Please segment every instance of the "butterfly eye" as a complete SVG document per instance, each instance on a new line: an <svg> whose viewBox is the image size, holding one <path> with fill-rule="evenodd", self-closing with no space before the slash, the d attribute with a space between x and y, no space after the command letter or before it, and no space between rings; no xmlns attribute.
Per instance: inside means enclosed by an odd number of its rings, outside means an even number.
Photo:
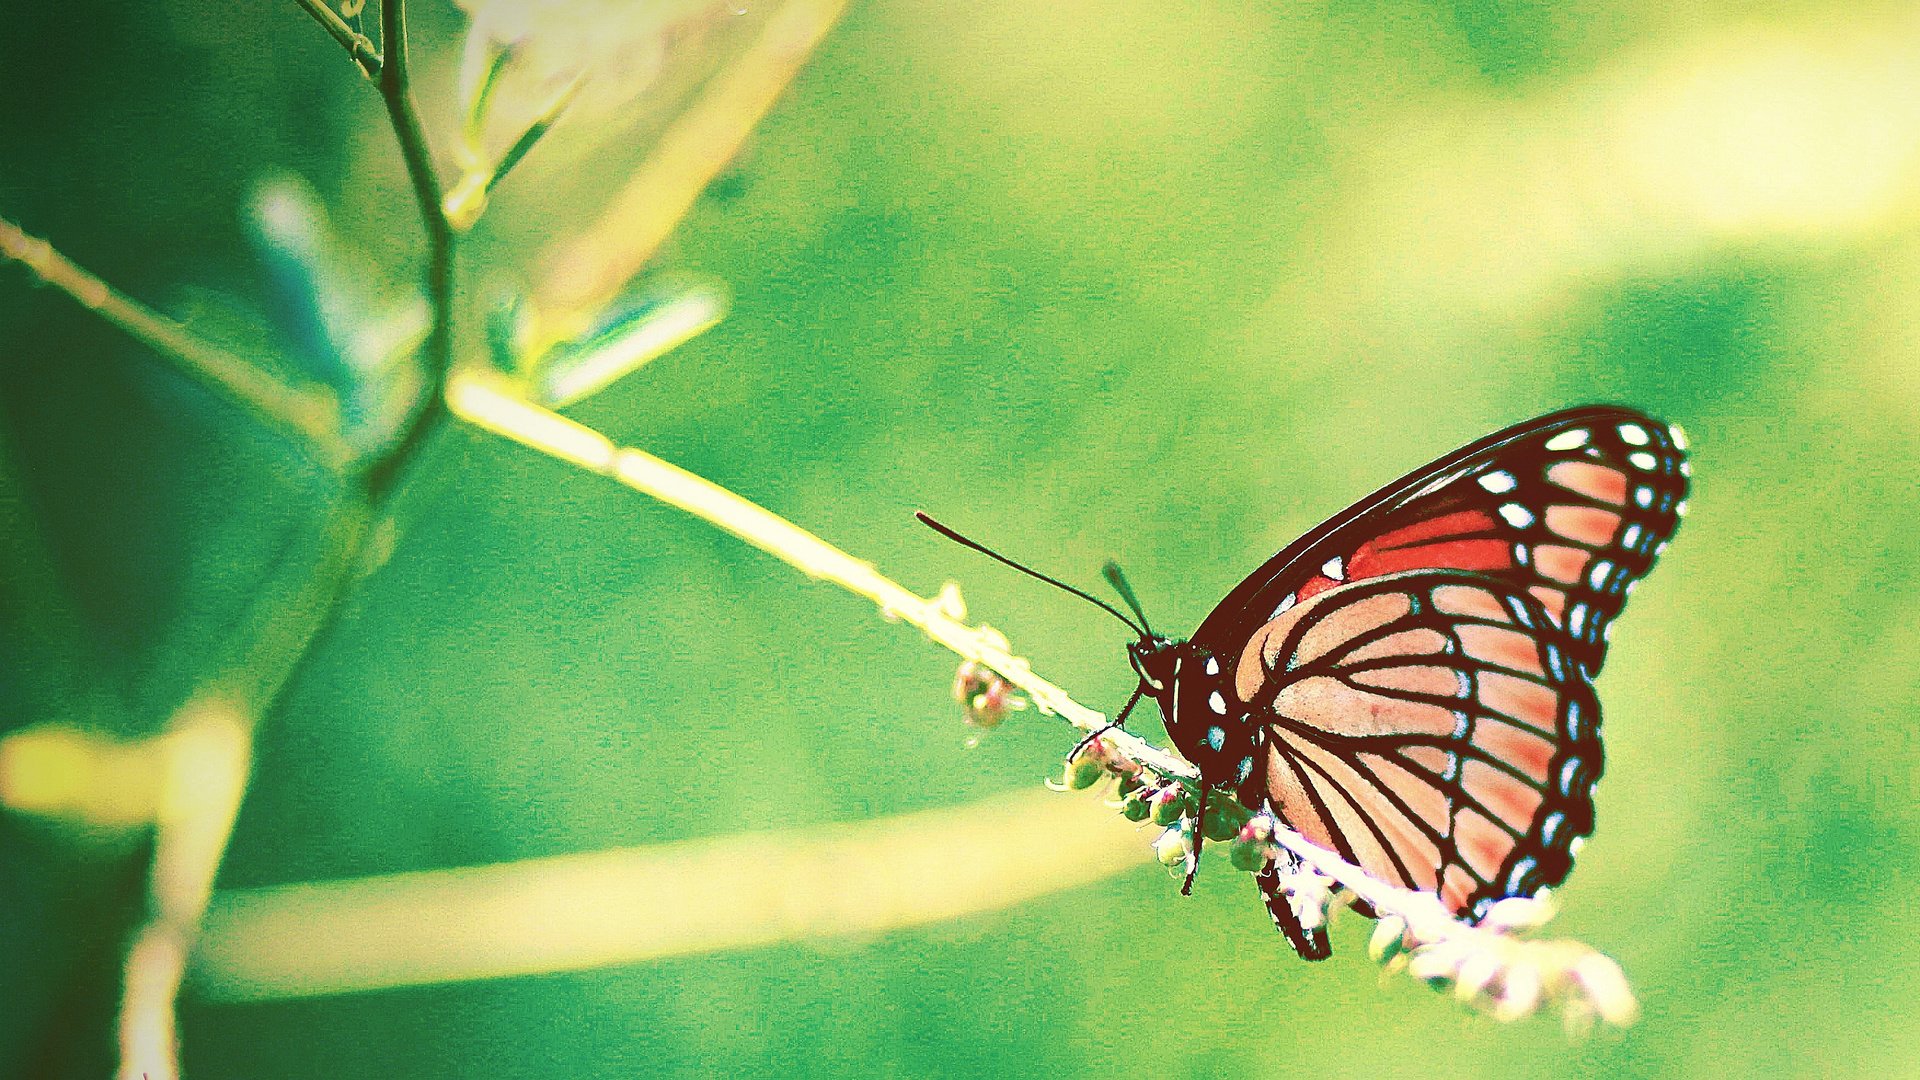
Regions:
<svg viewBox="0 0 1920 1080"><path fill-rule="evenodd" d="M1158 692L1166 689L1167 667L1167 654L1164 650L1164 642L1149 643L1145 642L1133 642L1128 647L1128 656L1133 669L1150 690Z"/></svg>

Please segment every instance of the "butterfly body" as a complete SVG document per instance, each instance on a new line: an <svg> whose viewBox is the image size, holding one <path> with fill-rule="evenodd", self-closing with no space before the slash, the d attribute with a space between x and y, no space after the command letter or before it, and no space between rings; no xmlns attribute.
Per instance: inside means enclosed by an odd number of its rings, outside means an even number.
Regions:
<svg viewBox="0 0 1920 1080"><path fill-rule="evenodd" d="M1217 656L1195 642L1153 637L1131 643L1128 652L1142 678L1143 693L1160 706L1163 721L1176 748L1201 771L1204 782L1213 787L1234 788L1256 769L1262 734L1235 696L1231 661Z"/></svg>
<svg viewBox="0 0 1920 1080"><path fill-rule="evenodd" d="M1678 526L1689 473L1681 434L1634 410L1602 405L1552 414L1493 434L1389 485L1295 541L1238 585L1186 642L1146 634L1128 648L1144 694L1159 704L1171 742L1200 770L1204 797L1235 797L1392 884L1435 893L1462 917L1477 917L1501 897L1531 895L1568 875L1577 842L1593 828L1592 789L1602 769L1598 703L1590 681L1603 662L1608 630L1631 589ZM1318 960L1329 953L1324 932L1300 927L1272 870L1257 877L1273 918L1302 956Z"/></svg>

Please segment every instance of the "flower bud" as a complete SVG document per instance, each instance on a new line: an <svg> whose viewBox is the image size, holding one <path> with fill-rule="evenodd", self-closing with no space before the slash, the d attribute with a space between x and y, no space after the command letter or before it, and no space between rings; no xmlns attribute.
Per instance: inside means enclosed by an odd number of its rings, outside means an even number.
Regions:
<svg viewBox="0 0 1920 1080"><path fill-rule="evenodd" d="M1272 849L1269 841L1256 839L1248 839L1244 829L1235 838L1230 847L1230 862L1237 869L1247 872L1258 872L1264 869L1272 856Z"/></svg>
<svg viewBox="0 0 1920 1080"><path fill-rule="evenodd" d="M1411 955L1408 970L1412 976L1423 980L1436 990L1446 990L1452 986L1462 964L1467 958L1467 948L1457 941L1447 940L1416 948Z"/></svg>
<svg viewBox="0 0 1920 1080"><path fill-rule="evenodd" d="M1503 933L1534 929L1544 925L1554 917L1556 910L1551 900L1544 894L1536 897L1506 897L1492 904L1477 924L1481 927Z"/></svg>
<svg viewBox="0 0 1920 1080"><path fill-rule="evenodd" d="M1624 975L1616 963L1604 955L1594 953L1584 957L1572 967L1571 977L1584 990L1585 998L1603 1021L1618 1026L1632 1024L1638 1015L1638 1006Z"/></svg>
<svg viewBox="0 0 1920 1080"><path fill-rule="evenodd" d="M952 694L962 706L967 724L985 729L997 727L1012 712L1027 708L1029 703L1026 697L991 668L972 660L966 660L958 668Z"/></svg>
<svg viewBox="0 0 1920 1080"><path fill-rule="evenodd" d="M1149 799L1152 809L1152 819L1156 825L1169 826L1180 820L1187 812L1187 796L1184 787L1175 781L1157 789Z"/></svg>
<svg viewBox="0 0 1920 1080"><path fill-rule="evenodd" d="M1388 915L1381 918L1374 929L1368 945L1368 956L1377 963L1385 964L1406 950L1407 923L1399 916Z"/></svg>
<svg viewBox="0 0 1920 1080"><path fill-rule="evenodd" d="M1454 991L1455 999L1463 1003L1474 1002L1502 971L1501 959L1490 949L1479 949L1468 954L1463 960L1456 974L1457 981Z"/></svg>
<svg viewBox="0 0 1920 1080"><path fill-rule="evenodd" d="M1069 790L1082 790L1092 787L1101 781L1107 773L1100 760L1084 755L1065 762L1063 782Z"/></svg>
<svg viewBox="0 0 1920 1080"><path fill-rule="evenodd" d="M1263 842L1271 840L1274 835L1274 820L1264 812L1250 818L1242 825L1239 834L1241 840L1251 842L1258 841Z"/></svg>
<svg viewBox="0 0 1920 1080"><path fill-rule="evenodd" d="M1246 810L1239 803L1226 798L1220 793L1216 793L1209 801L1202 829L1207 841L1224 842L1235 837L1246 819Z"/></svg>
<svg viewBox="0 0 1920 1080"><path fill-rule="evenodd" d="M1531 1015L1537 1008L1542 997L1543 987L1540 970L1533 964L1523 961L1514 964L1503 974L1499 991L1495 997L1494 1016L1503 1021L1512 1021Z"/></svg>
<svg viewBox="0 0 1920 1080"><path fill-rule="evenodd" d="M1191 837L1187 830L1178 824L1166 829L1153 843L1153 850L1156 857L1161 864L1168 867L1176 867L1184 864L1192 849Z"/></svg>
<svg viewBox="0 0 1920 1080"><path fill-rule="evenodd" d="M1129 821L1144 822L1152 815L1152 808L1147 800L1144 789L1137 789L1123 796L1120 805L1120 811Z"/></svg>

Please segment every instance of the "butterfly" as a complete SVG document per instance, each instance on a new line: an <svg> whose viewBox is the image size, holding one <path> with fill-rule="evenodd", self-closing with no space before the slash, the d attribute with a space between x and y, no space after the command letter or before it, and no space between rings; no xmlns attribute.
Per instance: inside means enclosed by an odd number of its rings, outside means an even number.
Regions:
<svg viewBox="0 0 1920 1080"><path fill-rule="evenodd" d="M1622 406L1587 406L1543 416L1491 434L1389 484L1291 542L1234 588L1186 641L1157 635L1115 567L1107 572L1139 623L1096 598L986 552L1106 608L1138 632L1127 653L1140 683L1116 723L1145 697L1158 704L1170 740L1200 773L1200 820L1210 798L1229 798L1275 819L1390 885L1436 893L1455 916L1476 920L1499 899L1535 894L1566 879L1579 845L1594 827L1593 790L1603 765L1595 687L1613 620L1678 528L1691 472L1682 431ZM1255 879L1276 926L1306 960L1331 955L1325 929L1303 927L1284 893L1278 868L1272 864ZM1205 838L1196 828L1188 888Z"/></svg>

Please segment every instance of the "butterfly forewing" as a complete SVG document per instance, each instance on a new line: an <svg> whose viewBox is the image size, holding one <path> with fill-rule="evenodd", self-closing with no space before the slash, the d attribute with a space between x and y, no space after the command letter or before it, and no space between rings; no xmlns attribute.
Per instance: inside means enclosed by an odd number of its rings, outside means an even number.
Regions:
<svg viewBox="0 0 1920 1080"><path fill-rule="evenodd" d="M1633 410L1603 405L1554 414L1496 433L1395 482L1308 533L1247 578L1204 622L1193 640L1218 652L1231 648L1286 608L1347 582L1418 569L1467 569L1528 590L1571 637L1571 654L1589 674L1597 673L1604 659L1606 631L1636 581L1647 573L1684 514L1688 467L1680 432Z"/></svg>
<svg viewBox="0 0 1920 1080"><path fill-rule="evenodd" d="M1234 685L1251 720L1265 725L1265 762L1238 793L1243 803L1268 807L1290 826L1389 883L1439 894L1455 912L1479 914L1489 902L1561 882L1571 865L1570 844L1592 828L1591 788L1600 771L1599 710L1588 678L1574 658L1579 642L1556 623L1533 592L1470 572L1415 570L1319 590L1263 625L1244 645L1234 671Z"/></svg>

